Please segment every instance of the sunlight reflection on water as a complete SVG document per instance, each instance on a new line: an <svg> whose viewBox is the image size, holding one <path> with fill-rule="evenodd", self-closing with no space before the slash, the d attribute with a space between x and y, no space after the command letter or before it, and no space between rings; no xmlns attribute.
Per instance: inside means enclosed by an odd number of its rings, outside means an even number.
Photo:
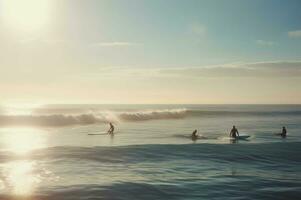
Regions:
<svg viewBox="0 0 301 200"><path fill-rule="evenodd" d="M2 188L7 192L14 193L12 194L19 195L28 195L32 193L34 189L35 185L37 185L40 181L40 175L35 173L35 163L32 161L16 161L14 162L8 163L3 166L3 171L4 177L2 177Z"/></svg>
<svg viewBox="0 0 301 200"><path fill-rule="evenodd" d="M13 152L17 154L25 154L30 152L31 151L36 149L45 147L46 143L46 134L41 130L30 128L9 128L4 131L4 135L2 139L4 144L5 149L6 149Z"/></svg>
<svg viewBox="0 0 301 200"><path fill-rule="evenodd" d="M44 178L51 175L51 171L46 170L37 160L31 160L30 156L32 151L46 146L47 136L46 132L42 130L38 129L30 128L6 128L1 130L1 142L3 146L5 151L11 152L17 156L17 160L13 160L9 159L9 161L4 163L0 164L0 193L4 193L9 194L20 196L29 196L34 193L35 188L39 186Z"/></svg>

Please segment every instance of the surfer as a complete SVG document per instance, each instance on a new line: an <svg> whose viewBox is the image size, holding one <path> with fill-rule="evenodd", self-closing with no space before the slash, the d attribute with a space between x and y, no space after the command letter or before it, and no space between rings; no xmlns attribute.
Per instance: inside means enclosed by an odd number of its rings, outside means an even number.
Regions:
<svg viewBox="0 0 301 200"><path fill-rule="evenodd" d="M196 128L192 133L191 138L193 139L191 140L196 140L198 137Z"/></svg>
<svg viewBox="0 0 301 200"><path fill-rule="evenodd" d="M282 133L280 134L283 138L286 137L287 133L286 127L283 126L282 129Z"/></svg>
<svg viewBox="0 0 301 200"><path fill-rule="evenodd" d="M110 127L107 133L110 134L114 134L114 126L111 122L109 123Z"/></svg>
<svg viewBox="0 0 301 200"><path fill-rule="evenodd" d="M233 126L232 130L230 132L230 137L235 138L239 136L239 133L235 126Z"/></svg>

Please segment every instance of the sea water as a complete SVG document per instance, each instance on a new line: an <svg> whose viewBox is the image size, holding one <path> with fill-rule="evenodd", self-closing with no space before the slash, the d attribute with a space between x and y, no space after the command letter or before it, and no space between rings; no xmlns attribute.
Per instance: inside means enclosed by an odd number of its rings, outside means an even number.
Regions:
<svg viewBox="0 0 301 200"><path fill-rule="evenodd" d="M36 107L11 107L1 106L0 111L0 199L68 199L72 200L81 199L184 199L301 199L301 105L295 105L47 105ZM251 135L247 140L229 140L229 132L234 124L241 134ZM109 121L115 125L115 135L106 134ZM281 132L282 126L287 127L288 133L286 139L274 134ZM203 139L192 140L190 136L196 128Z"/></svg>

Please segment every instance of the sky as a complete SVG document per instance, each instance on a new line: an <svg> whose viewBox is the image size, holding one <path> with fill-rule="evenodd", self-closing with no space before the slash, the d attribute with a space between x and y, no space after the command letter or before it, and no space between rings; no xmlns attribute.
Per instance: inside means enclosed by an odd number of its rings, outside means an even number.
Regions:
<svg viewBox="0 0 301 200"><path fill-rule="evenodd" d="M0 104L27 103L45 104L52 103L93 103L126 104L130 103L155 104L282 104L301 104L301 1L295 0L144 0L0 0L0 100Z"/></svg>

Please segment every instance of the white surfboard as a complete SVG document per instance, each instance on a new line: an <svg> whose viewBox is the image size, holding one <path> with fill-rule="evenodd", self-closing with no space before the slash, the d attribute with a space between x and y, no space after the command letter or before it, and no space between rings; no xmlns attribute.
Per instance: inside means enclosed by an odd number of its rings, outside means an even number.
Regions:
<svg viewBox="0 0 301 200"><path fill-rule="evenodd" d="M97 135L108 135L108 133L106 132L103 132L99 133L90 133L86 135L92 135L90 136Z"/></svg>

